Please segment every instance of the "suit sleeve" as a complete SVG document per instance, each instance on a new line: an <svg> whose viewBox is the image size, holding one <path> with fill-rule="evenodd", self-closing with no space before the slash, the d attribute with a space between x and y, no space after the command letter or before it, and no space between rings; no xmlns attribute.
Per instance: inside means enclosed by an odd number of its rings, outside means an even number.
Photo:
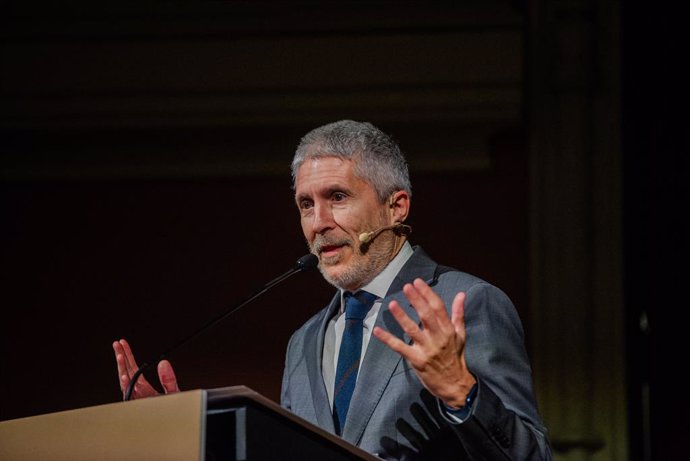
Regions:
<svg viewBox="0 0 690 461"><path fill-rule="evenodd" d="M470 417L460 424L451 425L471 459L492 460L551 460L551 455L544 428L538 413L533 390L531 370L524 343L524 334L519 317L511 301L501 290L483 281L473 285L466 293L465 321L467 332L466 357L469 369L477 377L478 389Z"/></svg>
<svg viewBox="0 0 690 461"><path fill-rule="evenodd" d="M282 378L281 392L281 396L280 401L281 406L288 410L292 410L291 405L289 391L289 385L290 373L289 366L290 350L294 336L294 334L290 339L286 350L284 370Z"/></svg>

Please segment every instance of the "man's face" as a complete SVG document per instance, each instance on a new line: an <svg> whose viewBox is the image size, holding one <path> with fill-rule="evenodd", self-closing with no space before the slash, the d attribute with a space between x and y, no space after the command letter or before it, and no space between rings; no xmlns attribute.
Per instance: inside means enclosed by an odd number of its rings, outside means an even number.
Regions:
<svg viewBox="0 0 690 461"><path fill-rule="evenodd" d="M387 203L382 203L371 185L355 176L352 161L331 157L309 158L299 168L295 181L295 199L300 212L302 229L310 249L319 259L321 272L331 284L344 289L354 291L372 280L392 260L395 240L391 232L384 232L373 241L365 253L360 252L359 234L393 224L392 214Z"/></svg>

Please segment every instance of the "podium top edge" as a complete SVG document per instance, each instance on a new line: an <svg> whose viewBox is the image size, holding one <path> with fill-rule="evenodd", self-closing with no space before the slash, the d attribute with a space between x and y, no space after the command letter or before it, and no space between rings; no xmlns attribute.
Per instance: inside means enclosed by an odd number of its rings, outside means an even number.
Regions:
<svg viewBox="0 0 690 461"><path fill-rule="evenodd" d="M236 403L251 401L286 419L308 431L315 433L353 455L358 459L370 461L380 461L380 459L345 440L303 419L268 398L246 386L240 385L209 389L205 390L207 398L207 410L213 410L226 408Z"/></svg>

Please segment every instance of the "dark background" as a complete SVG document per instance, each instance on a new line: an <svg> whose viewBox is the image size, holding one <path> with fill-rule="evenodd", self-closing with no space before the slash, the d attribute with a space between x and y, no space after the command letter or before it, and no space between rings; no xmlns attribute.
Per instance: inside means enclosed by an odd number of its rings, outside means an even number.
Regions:
<svg viewBox="0 0 690 461"><path fill-rule="evenodd" d="M626 311L628 315L628 380L630 404L632 452L636 459L677 459L686 453L685 441L690 433L682 415L690 411L690 401L683 391L679 373L685 368L687 350L685 315L688 305L683 288L687 280L688 239L690 231L685 215L688 207L690 172L688 157L690 150L687 133L688 73L683 63L677 58L678 44L683 42L684 21L672 5L665 3L651 8L631 4L623 8L623 104L624 250ZM651 402L648 415L634 402Z"/></svg>
<svg viewBox="0 0 690 461"><path fill-rule="evenodd" d="M7 400L2 407L8 416L36 413L117 399L119 394L110 346L113 339L128 338L141 359L153 357L288 269L307 251L301 232L287 168L283 178L240 178L231 180L173 181L26 182L4 185L5 215L10 226L3 229L4 255L3 293L8 306L22 306L6 310L3 330L6 343L2 372L9 372L4 395L37 395L29 401ZM505 261L525 261L519 241L526 238L525 218L514 211L523 207L525 198L512 193L511 185L523 178L513 172L509 175L493 174L489 182L481 174L464 178L462 189L454 188L456 177L417 177L412 220L414 240L432 254L463 262L475 272L494 277L518 301L526 296L524 276L520 286ZM184 389L244 383L277 400L284 352L290 334L329 300L333 291L316 272L296 276L172 355ZM506 228L474 225L472 221L490 222L492 217L475 202L466 203L460 212L447 216L448 203L435 197L457 195L459 201L463 195L482 194L484 205L490 196L493 210L500 209ZM424 224L437 221L443 215L445 232ZM470 227L481 232L456 235L454 228ZM478 248L492 246L493 270L488 256ZM521 227L521 232L505 231Z"/></svg>
<svg viewBox="0 0 690 461"><path fill-rule="evenodd" d="M110 344L127 337L141 361L155 356L290 267L306 250L292 196L288 165L299 138L311 128L342 118L367 119L395 137L409 156L413 186L412 240L441 262L481 276L509 293L524 320L532 316L530 225L532 216L529 124L534 96L528 91L533 57L526 49L536 14L559 2L512 2L492 1L422 8L410 2L374 2L366 6L333 2L167 2L92 6L79 1L60 4L3 2L0 102L0 221L0 420L113 402L121 398ZM662 5L626 5L619 10L620 104L623 278L629 459L673 459L683 448L690 406L679 373L686 361L681 317L688 304L681 297L687 251L687 86L682 69L682 28L676 12ZM329 300L333 292L316 271L292 278L171 355L182 388L189 389L244 384L278 401L284 351L290 334ZM518 39L516 56L502 45L502 33ZM531 323L526 321L528 348L530 344Z"/></svg>

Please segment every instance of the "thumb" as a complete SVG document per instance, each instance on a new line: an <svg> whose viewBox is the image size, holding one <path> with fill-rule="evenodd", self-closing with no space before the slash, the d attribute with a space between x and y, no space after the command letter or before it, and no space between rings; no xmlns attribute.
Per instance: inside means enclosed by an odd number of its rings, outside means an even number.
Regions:
<svg viewBox="0 0 690 461"><path fill-rule="evenodd" d="M465 329L464 312L464 307L466 296L464 292L459 292L455 297L452 304L451 320L455 330L458 335L462 338L464 338L466 333Z"/></svg>
<svg viewBox="0 0 690 461"><path fill-rule="evenodd" d="M171 364L168 360L162 360L158 365L158 374L160 382L164 390L165 394L172 393L180 391L177 381L175 373Z"/></svg>

